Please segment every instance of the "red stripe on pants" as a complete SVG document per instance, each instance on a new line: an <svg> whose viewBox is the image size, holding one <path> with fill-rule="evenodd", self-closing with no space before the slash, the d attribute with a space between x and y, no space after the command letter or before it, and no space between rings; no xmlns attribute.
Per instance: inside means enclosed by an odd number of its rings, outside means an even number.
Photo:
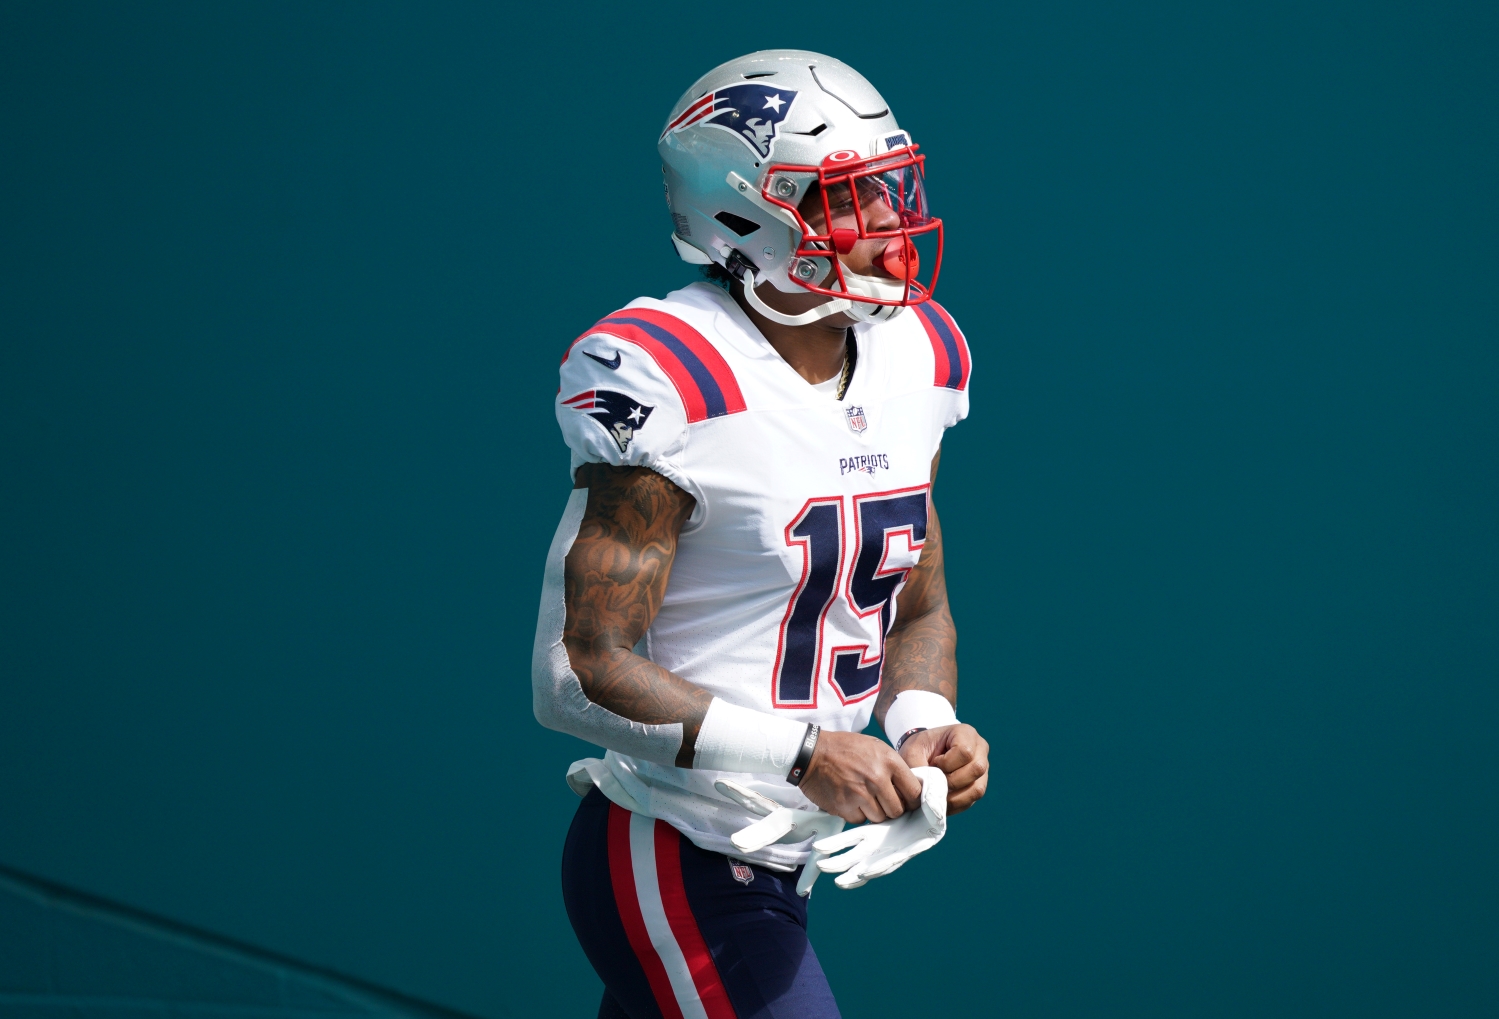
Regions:
<svg viewBox="0 0 1499 1019"><path fill-rule="evenodd" d="M608 848L610 875L617 908L628 940L640 963L665 1019L684 1019L661 960L650 940L639 904L630 849L630 829L631 813L611 802L609 809L608 832Z"/></svg>
<svg viewBox="0 0 1499 1019"><path fill-rule="evenodd" d="M680 859L681 835L666 822L656 820L654 831L658 885L667 920L684 957L708 1019L737 1019L734 1009L692 912L685 888Z"/></svg>

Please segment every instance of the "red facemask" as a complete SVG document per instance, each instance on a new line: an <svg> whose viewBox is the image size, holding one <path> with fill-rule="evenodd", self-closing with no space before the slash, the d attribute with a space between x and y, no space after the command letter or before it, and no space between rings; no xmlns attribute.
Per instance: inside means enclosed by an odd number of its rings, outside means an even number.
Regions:
<svg viewBox="0 0 1499 1019"><path fill-rule="evenodd" d="M942 220L930 216L923 185L924 158L913 144L868 158L848 149L829 154L820 166L772 165L765 174L764 198L794 214L803 234L795 253L799 257L832 261L834 274L813 283L794 270L789 277L810 292L881 305L910 306L927 302L935 288L942 255ZM817 175L825 233L815 233L799 208L776 196L770 188L778 173ZM831 251L846 256L864 242L883 242L870 259L874 268L856 276L839 258L830 258ZM922 259L915 240L925 238L931 242L929 277L921 282ZM869 294L869 280L878 280L880 297Z"/></svg>

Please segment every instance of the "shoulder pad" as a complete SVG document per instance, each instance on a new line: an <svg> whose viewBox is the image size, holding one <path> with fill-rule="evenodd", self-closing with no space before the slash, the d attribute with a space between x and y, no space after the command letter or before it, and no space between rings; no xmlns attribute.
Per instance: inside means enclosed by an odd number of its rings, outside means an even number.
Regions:
<svg viewBox="0 0 1499 1019"><path fill-rule="evenodd" d="M731 369L717 349L694 328L675 316L650 307L629 307L604 318L571 345L563 360L556 412L563 434L577 461L647 466L677 480L675 459L686 445L688 426L745 410L744 399Z"/></svg>
<svg viewBox="0 0 1499 1019"><path fill-rule="evenodd" d="M675 456L685 446L687 419L679 396L670 378L639 349L612 336L590 332L574 343L561 367L555 412L564 437L578 462L603 462L618 466L637 465L656 467L659 461Z"/></svg>

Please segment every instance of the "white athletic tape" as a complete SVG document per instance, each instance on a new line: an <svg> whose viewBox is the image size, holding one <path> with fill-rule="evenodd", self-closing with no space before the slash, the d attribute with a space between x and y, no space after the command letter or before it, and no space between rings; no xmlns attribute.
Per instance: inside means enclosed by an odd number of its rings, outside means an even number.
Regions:
<svg viewBox="0 0 1499 1019"><path fill-rule="evenodd" d="M783 779L795 761L807 728L806 724L734 705L715 697L711 702L699 732L695 747L694 769L772 775Z"/></svg>
<svg viewBox="0 0 1499 1019"><path fill-rule="evenodd" d="M951 725L958 722L953 705L942 695L927 691L904 691L899 693L886 714L883 727L892 744L901 739L904 734L915 728L934 728Z"/></svg>

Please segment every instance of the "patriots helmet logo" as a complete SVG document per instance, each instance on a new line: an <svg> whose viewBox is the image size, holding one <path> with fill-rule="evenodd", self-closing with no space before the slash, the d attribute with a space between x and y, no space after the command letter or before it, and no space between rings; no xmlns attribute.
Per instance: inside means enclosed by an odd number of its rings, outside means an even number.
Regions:
<svg viewBox="0 0 1499 1019"><path fill-rule="evenodd" d="M588 390L562 401L565 405L586 413L600 423L620 449L621 454L626 454L635 432L643 427L654 408L646 405L630 396L619 392L603 390Z"/></svg>
<svg viewBox="0 0 1499 1019"><path fill-rule="evenodd" d="M669 134L700 124L721 128L735 134L763 159L768 158L779 126L789 113L796 96L796 91L753 82L732 85L704 95L690 105L667 125L662 135L663 139Z"/></svg>

